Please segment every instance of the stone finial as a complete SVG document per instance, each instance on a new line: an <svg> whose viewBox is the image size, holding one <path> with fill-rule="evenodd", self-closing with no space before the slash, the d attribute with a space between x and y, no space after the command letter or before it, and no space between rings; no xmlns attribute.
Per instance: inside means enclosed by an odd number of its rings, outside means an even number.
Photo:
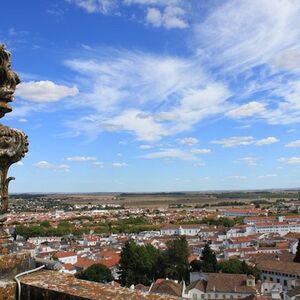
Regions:
<svg viewBox="0 0 300 300"><path fill-rule="evenodd" d="M11 112L12 110L8 103L14 100L14 94L16 87L20 82L18 75L11 69L11 53L7 50L5 46L0 44L0 119L7 113Z"/></svg>

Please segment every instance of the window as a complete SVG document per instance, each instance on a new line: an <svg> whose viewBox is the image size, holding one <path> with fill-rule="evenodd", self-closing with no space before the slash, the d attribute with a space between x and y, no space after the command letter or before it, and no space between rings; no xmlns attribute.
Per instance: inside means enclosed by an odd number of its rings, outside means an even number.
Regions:
<svg viewBox="0 0 300 300"><path fill-rule="evenodd" d="M197 294L195 292L193 295L193 299L197 299Z"/></svg>
<svg viewBox="0 0 300 300"><path fill-rule="evenodd" d="M277 283L280 283L280 279L277 279Z"/></svg>
<svg viewBox="0 0 300 300"><path fill-rule="evenodd" d="M284 286L287 286L287 280L284 280Z"/></svg>

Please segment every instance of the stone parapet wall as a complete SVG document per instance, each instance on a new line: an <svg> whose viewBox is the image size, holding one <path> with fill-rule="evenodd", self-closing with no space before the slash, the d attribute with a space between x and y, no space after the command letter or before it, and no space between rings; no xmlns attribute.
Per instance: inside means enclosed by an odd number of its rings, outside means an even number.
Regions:
<svg viewBox="0 0 300 300"><path fill-rule="evenodd" d="M0 300L15 300L16 298L16 284L14 281L8 280L0 280Z"/></svg>
<svg viewBox="0 0 300 300"><path fill-rule="evenodd" d="M6 280L13 279L16 274L35 268L35 265L34 261L31 257L29 253L9 253L11 254L0 255L0 280Z"/></svg>
<svg viewBox="0 0 300 300"><path fill-rule="evenodd" d="M21 290L22 300L80 300L86 299L101 300L122 300L126 299L135 300L177 300L182 298L165 295L153 294L149 294L138 291L128 289L128 288L117 287L107 284L98 283L76 279L73 275L60 273L53 271L40 271L21 277Z"/></svg>

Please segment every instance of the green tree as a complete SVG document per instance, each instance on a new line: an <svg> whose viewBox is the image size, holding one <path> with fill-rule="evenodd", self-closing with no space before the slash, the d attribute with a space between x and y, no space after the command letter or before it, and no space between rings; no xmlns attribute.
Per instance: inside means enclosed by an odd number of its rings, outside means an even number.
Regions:
<svg viewBox="0 0 300 300"><path fill-rule="evenodd" d="M156 278L158 270L157 268L159 256L161 255L160 251L156 249L151 245L141 246L132 241L127 241L124 246L121 253L120 266L120 280L122 285L129 286L133 284L141 283L145 285L150 285L152 281Z"/></svg>
<svg viewBox="0 0 300 300"><path fill-rule="evenodd" d="M190 265L191 267L191 271L194 272L198 272L202 271L202 267L203 265L202 261L201 261L197 259L193 259L195 260L191 261Z"/></svg>
<svg viewBox="0 0 300 300"><path fill-rule="evenodd" d="M203 263L202 271L204 272L208 272L212 273L217 271L217 261L215 253L212 251L208 243L207 243L203 249L201 259Z"/></svg>
<svg viewBox="0 0 300 300"><path fill-rule="evenodd" d="M47 228L50 228L51 226L49 222L50 221L44 220L46 221L42 221L40 224L40 226Z"/></svg>
<svg viewBox="0 0 300 300"><path fill-rule="evenodd" d="M297 251L293 261L297 263L300 263L300 239L298 240Z"/></svg>
<svg viewBox="0 0 300 300"><path fill-rule="evenodd" d="M105 283L110 282L114 279L113 278L111 272L111 270L105 266L101 264L93 264L85 270L78 273L76 276L78 279L82 279L90 281Z"/></svg>
<svg viewBox="0 0 300 300"><path fill-rule="evenodd" d="M257 268L249 266L245 261L241 261L237 259L231 259L227 261L220 262L217 267L219 271L221 271L224 273L238 274L242 274L253 275L257 280L260 279L260 272Z"/></svg>
<svg viewBox="0 0 300 300"><path fill-rule="evenodd" d="M165 272L168 277L172 279L181 280L183 279L187 281L189 277L189 264L188 260L189 252L188 245L187 241L185 237L180 237L167 243L167 249L164 254L166 267Z"/></svg>

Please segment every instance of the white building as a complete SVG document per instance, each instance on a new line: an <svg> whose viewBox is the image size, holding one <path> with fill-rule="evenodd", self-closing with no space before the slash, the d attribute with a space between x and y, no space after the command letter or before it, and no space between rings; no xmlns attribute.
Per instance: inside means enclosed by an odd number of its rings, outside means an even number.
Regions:
<svg viewBox="0 0 300 300"><path fill-rule="evenodd" d="M201 230L201 228L204 226L200 225L196 225L192 224L190 225L168 225L162 228L161 227L160 233L161 231L161 235L181 235L194 236L198 235Z"/></svg>
<svg viewBox="0 0 300 300"><path fill-rule="evenodd" d="M266 223L255 223L253 226L254 231L257 233L277 233L280 235L284 235L290 232L300 232L300 222L296 222L278 221L280 222Z"/></svg>
<svg viewBox="0 0 300 300"><path fill-rule="evenodd" d="M281 284L284 290L289 290L295 287L299 281L300 277L300 264L298 263L279 261L273 261L264 261L259 263L257 267L261 270L261 280L268 280L272 282Z"/></svg>
<svg viewBox="0 0 300 300"><path fill-rule="evenodd" d="M55 256L59 261L65 264L74 264L76 263L78 258L76 253L72 251L67 251L63 252L57 252Z"/></svg>

